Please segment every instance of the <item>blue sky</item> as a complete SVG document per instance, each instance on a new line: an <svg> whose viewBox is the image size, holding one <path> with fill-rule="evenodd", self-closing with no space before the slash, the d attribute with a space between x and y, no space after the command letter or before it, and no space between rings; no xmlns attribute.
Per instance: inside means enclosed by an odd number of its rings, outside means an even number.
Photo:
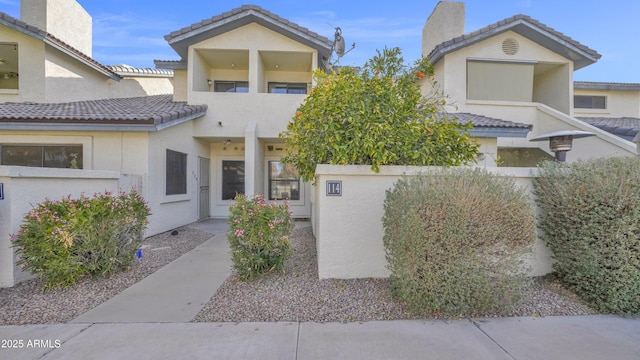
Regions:
<svg viewBox="0 0 640 360"><path fill-rule="evenodd" d="M384 46L401 48L407 61L418 59L421 53L421 32L425 21L438 1L434 0L371 1L323 0L308 1L292 0L268 1L164 0L77 0L93 16L94 58L105 65L126 64L138 67L154 67L153 59L176 60L178 56L163 39L165 34L246 4L254 4L327 37L332 39L335 27L341 27L348 47L354 41L357 47L340 61L342 65L361 65ZM599 52L603 56L598 62L574 73L574 80L640 83L640 0L571 0L467 0L466 5L466 17L465 32L470 32L516 14L525 14ZM19 0L0 0L0 11L19 18Z"/></svg>

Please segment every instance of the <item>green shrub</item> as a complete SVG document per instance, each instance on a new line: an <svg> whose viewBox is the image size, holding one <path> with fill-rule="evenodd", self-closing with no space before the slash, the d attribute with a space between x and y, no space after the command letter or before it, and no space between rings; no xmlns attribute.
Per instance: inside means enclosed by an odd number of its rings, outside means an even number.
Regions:
<svg viewBox="0 0 640 360"><path fill-rule="evenodd" d="M233 267L241 278L249 279L270 271L282 269L291 252L290 245L288 239L293 227L287 202L267 204L262 196L256 196L250 199L244 195L238 194L234 205L230 207L229 230L227 236L231 246Z"/></svg>
<svg viewBox="0 0 640 360"><path fill-rule="evenodd" d="M538 205L542 213L539 225L545 240L553 252L555 261L554 268L561 280L598 311L622 314L640 313L640 157L602 159L566 164L549 162L542 166L540 177L534 182Z"/></svg>
<svg viewBox="0 0 640 360"><path fill-rule="evenodd" d="M106 275L116 270L125 268L129 266L140 244L149 213L149 209L140 195L134 192L128 194L122 193L117 197L107 193L97 194L92 198L82 196L78 199L65 198L59 201L47 200L35 206L24 218L20 231L12 236L18 260L17 265L41 278L46 288L72 285L86 275Z"/></svg>
<svg viewBox="0 0 640 360"><path fill-rule="evenodd" d="M385 229L383 241L391 277L393 295L406 302L414 312L441 312L451 315L467 315L480 314L487 311L505 311L518 302L523 288L528 282L522 256L531 246L535 239L535 218L531 202L526 193L517 187L512 179L489 174L485 169L445 169L437 174L423 175L400 180L385 196L383 224Z"/></svg>

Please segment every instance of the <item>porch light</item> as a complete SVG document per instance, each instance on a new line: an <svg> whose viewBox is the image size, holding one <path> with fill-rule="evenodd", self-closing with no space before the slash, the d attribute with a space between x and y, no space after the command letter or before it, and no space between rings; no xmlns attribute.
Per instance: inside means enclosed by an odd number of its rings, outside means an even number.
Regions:
<svg viewBox="0 0 640 360"><path fill-rule="evenodd" d="M556 160L562 162L566 161L566 153L572 149L572 143L573 139L595 136L595 134L590 132L574 130L562 130L538 136L529 140L532 141L540 141L549 140L549 147L551 151L555 153Z"/></svg>
<svg viewBox="0 0 640 360"><path fill-rule="evenodd" d="M212 86L213 85L213 81L209 79L207 79L207 82L208 86Z"/></svg>

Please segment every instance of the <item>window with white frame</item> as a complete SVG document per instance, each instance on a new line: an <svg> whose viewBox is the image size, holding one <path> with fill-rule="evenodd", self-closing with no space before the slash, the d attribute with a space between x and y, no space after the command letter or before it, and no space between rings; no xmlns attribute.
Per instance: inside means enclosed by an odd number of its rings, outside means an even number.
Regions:
<svg viewBox="0 0 640 360"><path fill-rule="evenodd" d="M268 89L269 93L288 94L307 94L307 83L292 83L268 82Z"/></svg>
<svg viewBox="0 0 640 360"><path fill-rule="evenodd" d="M247 81L214 81L214 92L229 92L244 93L248 93L249 89L249 85Z"/></svg>
<svg viewBox="0 0 640 360"><path fill-rule="evenodd" d="M234 200L237 194L244 194L245 190L245 162L238 160L222 160L222 200Z"/></svg>
<svg viewBox="0 0 640 360"><path fill-rule="evenodd" d="M587 109L606 109L606 96L584 95L574 95L574 108Z"/></svg>
<svg viewBox="0 0 640 360"><path fill-rule="evenodd" d="M83 169L83 146L76 144L71 145L51 144L0 144L0 164L5 165L52 168L70 168Z"/></svg>
<svg viewBox="0 0 640 360"><path fill-rule="evenodd" d="M283 163L279 161L269 161L268 185L269 187L269 200L300 200L300 177L298 172L293 165Z"/></svg>
<svg viewBox="0 0 640 360"><path fill-rule="evenodd" d="M187 154L168 149L166 151L166 195L172 195L187 194Z"/></svg>

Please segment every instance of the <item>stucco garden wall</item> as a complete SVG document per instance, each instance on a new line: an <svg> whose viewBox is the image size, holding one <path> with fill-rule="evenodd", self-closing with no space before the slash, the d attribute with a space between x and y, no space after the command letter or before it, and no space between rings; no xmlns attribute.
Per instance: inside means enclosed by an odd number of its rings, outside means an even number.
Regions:
<svg viewBox="0 0 640 360"><path fill-rule="evenodd" d="M28 277L28 274L22 273L19 268L15 266L14 250L11 246L10 235L19 231L24 215L30 211L33 206L48 198L53 199L59 199L70 195L77 198L83 193L91 197L93 193L109 191L117 194L119 183L120 173L112 171L82 170L49 168L41 168L10 166L0 166L0 182L3 192L0 198L0 287L8 287Z"/></svg>
<svg viewBox="0 0 640 360"><path fill-rule="evenodd" d="M314 187L312 217L318 257L318 272L320 278L384 278L390 275L387 268L383 243L383 233L382 218L384 214L383 206L386 194L400 178L427 172L437 172L439 168L427 167L382 166L379 173L375 173L367 166L319 165L316 169L316 186ZM550 252L541 241L537 240L533 252L527 259L531 268L530 276L539 276L551 272L552 262ZM532 179L535 169L529 168L497 168L485 168L495 173L513 177L518 185L532 191ZM341 196L327 194L327 181L340 183Z"/></svg>

